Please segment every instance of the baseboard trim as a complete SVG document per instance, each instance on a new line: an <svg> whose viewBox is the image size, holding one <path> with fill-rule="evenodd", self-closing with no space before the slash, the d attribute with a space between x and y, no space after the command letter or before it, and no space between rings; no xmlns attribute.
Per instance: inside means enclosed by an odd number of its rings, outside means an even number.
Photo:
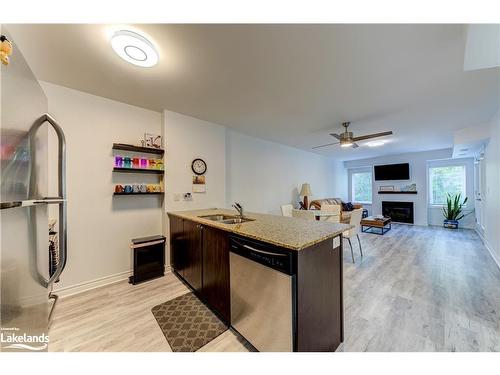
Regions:
<svg viewBox="0 0 500 375"><path fill-rule="evenodd" d="M95 289L101 287L116 283L121 281L128 280L132 274L132 270L130 270L92 280L58 289L54 289L54 293L58 295L61 298L72 296ZM165 274L171 273L172 271L170 266L166 264L165 269Z"/></svg>
<svg viewBox="0 0 500 375"><path fill-rule="evenodd" d="M490 254L490 255L500 270L500 259L497 258L495 254L490 247L488 242L482 233L476 228L475 231L476 232L486 248Z"/></svg>

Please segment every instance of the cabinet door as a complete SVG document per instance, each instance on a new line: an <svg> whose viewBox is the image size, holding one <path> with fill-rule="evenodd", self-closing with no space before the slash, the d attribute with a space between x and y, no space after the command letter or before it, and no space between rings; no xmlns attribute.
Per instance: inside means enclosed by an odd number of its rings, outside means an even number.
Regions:
<svg viewBox="0 0 500 375"><path fill-rule="evenodd" d="M183 277L183 264L185 263L183 260L183 256L185 252L185 245L183 223L183 219L171 215L170 220L170 263L172 268Z"/></svg>
<svg viewBox="0 0 500 375"><path fill-rule="evenodd" d="M183 277L191 286L195 291L200 292L202 287L202 238L201 233L202 229L201 225L188 220L184 220L184 225L185 249L183 263Z"/></svg>
<svg viewBox="0 0 500 375"><path fill-rule="evenodd" d="M221 317L228 323L230 323L230 300L229 277L229 238L225 232L209 227L204 227L203 232L203 278L202 297L208 305L218 312Z"/></svg>

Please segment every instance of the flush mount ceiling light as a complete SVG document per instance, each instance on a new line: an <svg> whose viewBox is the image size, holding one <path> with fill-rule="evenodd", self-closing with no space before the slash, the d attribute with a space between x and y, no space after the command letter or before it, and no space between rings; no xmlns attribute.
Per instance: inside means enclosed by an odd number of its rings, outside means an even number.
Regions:
<svg viewBox="0 0 500 375"><path fill-rule="evenodd" d="M373 142L369 142L366 144L370 147L377 147L382 146L386 143L383 141L371 141Z"/></svg>
<svg viewBox="0 0 500 375"><path fill-rule="evenodd" d="M121 30L114 33L111 38L111 44L114 51L124 60L132 64L143 67L151 67L157 64L159 59L157 51L151 42L143 36L135 32L127 30Z"/></svg>

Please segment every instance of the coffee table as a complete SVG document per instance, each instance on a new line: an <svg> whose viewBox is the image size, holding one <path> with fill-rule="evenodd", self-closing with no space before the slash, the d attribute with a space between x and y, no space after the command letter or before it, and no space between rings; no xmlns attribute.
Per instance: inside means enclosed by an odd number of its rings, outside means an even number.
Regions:
<svg viewBox="0 0 500 375"><path fill-rule="evenodd" d="M382 219L377 219L372 216L362 219L360 223L362 232L367 233L371 233L381 235L383 235L388 232L391 228L391 217L385 217Z"/></svg>

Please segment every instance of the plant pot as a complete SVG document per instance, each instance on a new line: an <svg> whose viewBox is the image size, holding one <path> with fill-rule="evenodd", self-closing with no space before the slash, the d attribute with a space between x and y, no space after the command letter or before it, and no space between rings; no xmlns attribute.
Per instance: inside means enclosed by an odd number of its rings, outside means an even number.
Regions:
<svg viewBox="0 0 500 375"><path fill-rule="evenodd" d="M458 229L458 220L444 220L443 225L445 228L452 229Z"/></svg>

